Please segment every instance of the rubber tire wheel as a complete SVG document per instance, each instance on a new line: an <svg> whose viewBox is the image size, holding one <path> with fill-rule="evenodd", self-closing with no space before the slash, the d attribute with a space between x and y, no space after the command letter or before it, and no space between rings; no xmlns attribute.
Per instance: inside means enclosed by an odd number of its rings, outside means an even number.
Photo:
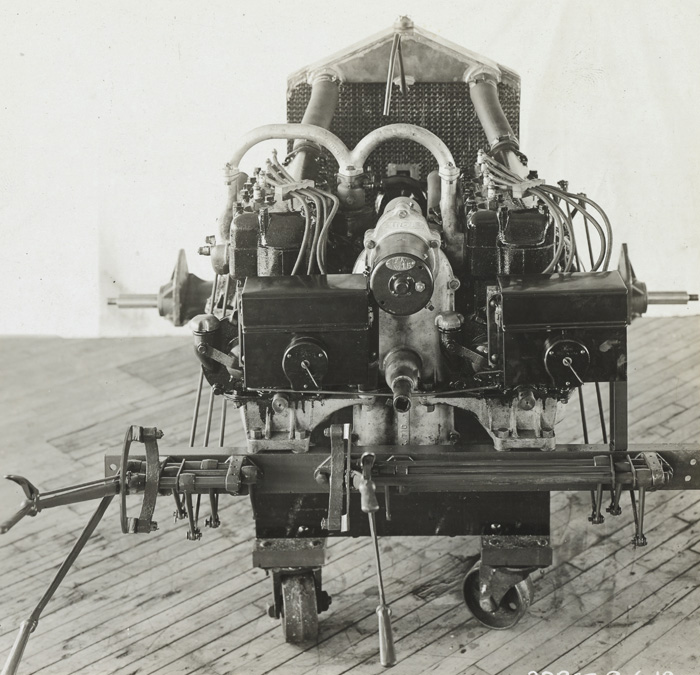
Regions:
<svg viewBox="0 0 700 675"><path fill-rule="evenodd" d="M315 583L313 573L306 573L287 576L281 579L281 583L283 604L282 609L282 625L285 642L292 644L302 644L316 641L318 636L318 615Z"/></svg>
<svg viewBox="0 0 700 675"><path fill-rule="evenodd" d="M529 576L508 590L495 611L486 611L479 605L479 579L480 561L477 561L465 576L463 584L463 596L468 609L477 621L490 628L498 630L504 630L513 627L524 615L531 604L534 594L534 586Z"/></svg>

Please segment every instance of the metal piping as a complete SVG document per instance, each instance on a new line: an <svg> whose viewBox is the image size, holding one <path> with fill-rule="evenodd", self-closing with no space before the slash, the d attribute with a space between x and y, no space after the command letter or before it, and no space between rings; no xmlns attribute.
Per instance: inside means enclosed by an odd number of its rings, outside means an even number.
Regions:
<svg viewBox="0 0 700 675"><path fill-rule="evenodd" d="M364 165L372 151L382 143L397 138L411 140L427 148L438 162L441 181L441 196L440 201L444 231L449 245L456 250L460 248L456 198L459 173L450 150L440 138L426 129L410 124L391 124L376 129L362 139L351 152L336 135L321 127L309 124L288 124L263 125L243 136L226 168L229 193L227 208L223 215L220 230L224 239L229 237L222 233L229 227L232 217L231 210L234 202L240 173L239 164L246 152L258 143L273 139L303 139L323 145L334 156L339 166L339 175L350 178L362 175Z"/></svg>
<svg viewBox="0 0 700 675"><path fill-rule="evenodd" d="M497 74L481 69L466 73L466 80L469 86L470 96L480 123L485 133L492 152L498 160L522 177L527 177L528 169L522 162L518 154L519 144L511 126L506 117L499 100L497 87L499 78Z"/></svg>
<svg viewBox="0 0 700 675"><path fill-rule="evenodd" d="M492 79L470 80L469 85L470 96L481 125L485 132L492 151L500 149L511 150L518 150L519 144L510 124L505 116L498 97L497 83Z"/></svg>
<svg viewBox="0 0 700 675"><path fill-rule="evenodd" d="M297 124L287 123L265 125L252 130L240 139L230 160L226 167L229 179L233 179L240 173L239 164L246 152L259 143L265 141L275 139L303 139L315 142L323 146L334 156L340 167L348 166L352 164L350 152L344 143L334 134L327 130L317 126L308 124Z"/></svg>
<svg viewBox="0 0 700 675"><path fill-rule="evenodd" d="M449 149L439 137L426 129L410 124L399 123L382 126L374 130L361 139L352 151L352 166L362 168L368 157L374 149L383 143L395 139L404 139L413 141L427 148L433 155L437 161L442 176L444 171L450 172L455 168L454 159ZM341 164L340 173L346 175L355 175L351 171L343 171Z"/></svg>
<svg viewBox="0 0 700 675"><path fill-rule="evenodd" d="M266 125L256 128L241 138L227 167L228 179L233 180L239 173L239 163L248 150L259 143L270 139L302 139L315 142L326 148L334 157L339 165L339 174L346 176L356 176L362 173L362 168L370 153L382 143L397 138L411 140L427 148L438 162L441 177L445 176L452 177L456 169L452 155L449 149L439 137L424 128L409 124L391 124L376 129L362 139L352 151L333 133L316 125L287 123Z"/></svg>
<svg viewBox="0 0 700 675"><path fill-rule="evenodd" d="M325 129L329 128L336 110L338 101L338 79L332 73L322 72L310 79L312 88L310 98L302 120L302 124L311 124ZM317 170L315 161L319 154L319 147L302 139L297 139L294 144L294 155L288 167L288 172L297 180L316 177Z"/></svg>

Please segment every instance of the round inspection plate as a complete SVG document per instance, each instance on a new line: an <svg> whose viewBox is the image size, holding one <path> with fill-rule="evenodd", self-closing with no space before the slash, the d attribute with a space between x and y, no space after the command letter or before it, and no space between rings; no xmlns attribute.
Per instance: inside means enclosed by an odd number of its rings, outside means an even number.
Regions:
<svg viewBox="0 0 700 675"><path fill-rule="evenodd" d="M425 260L408 253L395 253L382 259L375 264L370 277L370 287L377 303L381 309L391 314L404 316L413 314L424 308L430 301L433 291L433 277L430 269Z"/></svg>

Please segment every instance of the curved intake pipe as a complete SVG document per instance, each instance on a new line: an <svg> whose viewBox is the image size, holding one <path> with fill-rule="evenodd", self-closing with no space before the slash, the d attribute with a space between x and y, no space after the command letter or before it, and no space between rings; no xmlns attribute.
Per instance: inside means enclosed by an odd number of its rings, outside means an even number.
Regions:
<svg viewBox="0 0 700 675"><path fill-rule="evenodd" d="M326 129L330 127L338 103L339 93L338 79L329 73L320 73L313 78L310 98L302 120L302 124L314 125ZM318 145L298 138L293 145L294 156L286 169L296 180L315 179L318 172L316 161L320 153Z"/></svg>
<svg viewBox="0 0 700 675"><path fill-rule="evenodd" d="M468 75L467 80L469 86L470 96L480 123L486 135L490 148L496 159L523 177L527 177L528 171L518 156L519 144L511 126L506 117L499 100L498 93L498 78L496 74L482 71L478 71L472 75Z"/></svg>
<svg viewBox="0 0 700 675"><path fill-rule="evenodd" d="M273 139L301 139L314 142L326 148L335 158L339 166L339 176L346 178L361 176L365 162L372 151L381 144L393 139L404 139L413 141L427 148L437 160L441 183L440 204L447 247L459 252L463 235L459 230L457 210L457 185L460 172L449 149L439 137L426 129L410 124L400 123L388 125L375 129L362 139L352 151L333 133L317 125L288 123L262 126L252 130L241 138L226 168L229 193L226 210L219 225L223 238L227 240L232 216L231 211L238 188L240 171L239 164L246 152L258 143Z"/></svg>

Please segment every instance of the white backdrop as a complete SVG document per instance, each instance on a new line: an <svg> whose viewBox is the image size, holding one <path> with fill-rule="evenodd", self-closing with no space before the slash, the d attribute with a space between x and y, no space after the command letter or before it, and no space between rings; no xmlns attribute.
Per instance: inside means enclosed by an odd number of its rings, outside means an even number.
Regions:
<svg viewBox="0 0 700 675"><path fill-rule="evenodd" d="M210 279L210 263L194 254L206 234L214 233L225 195L222 168L237 137L255 126L284 120L286 74L391 25L399 14L408 14L419 26L515 69L522 76L521 145L534 169L551 182L567 178L573 191L584 191L605 207L613 222L617 242L628 241L637 274L653 289L700 290L698 206L700 140L697 119L700 48L700 7L690 0L602 2L498 2L438 0L336 3L313 0L250 2L5 2L0 6L0 86L4 96L0 111L0 230L2 246L0 332L95 336L176 332L154 312L107 309L106 297L121 292L155 292L170 274L179 247L187 249L191 269ZM268 143L249 156L251 167L270 152Z"/></svg>

